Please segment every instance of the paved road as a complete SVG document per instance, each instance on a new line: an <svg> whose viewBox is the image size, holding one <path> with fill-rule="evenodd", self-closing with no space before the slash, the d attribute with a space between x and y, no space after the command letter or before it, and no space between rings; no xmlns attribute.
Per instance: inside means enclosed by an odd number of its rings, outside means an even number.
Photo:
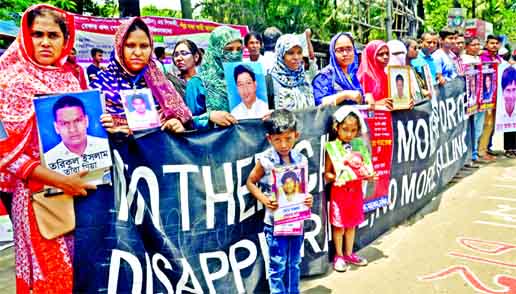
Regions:
<svg viewBox="0 0 516 294"><path fill-rule="evenodd" d="M353 268L345 273L331 273L302 281L303 294L322 293L344 293L349 294L360 293L404 294L447 293L451 294L474 293L516 293L516 160L503 159L482 168L455 184L450 185L446 191L434 200L420 213L413 219L389 232L360 252L372 262L366 268ZM10 294L15 292L12 248L0 252L0 293Z"/></svg>
<svg viewBox="0 0 516 294"><path fill-rule="evenodd" d="M482 168L455 184L449 185L446 191L434 200L417 216L405 224L393 229L360 252L372 262L365 268L354 268L344 273L331 272L329 274L303 281L302 288L304 294L315 293L332 293L361 294L372 293L393 294L408 293L412 294L439 293L461 294L466 293L516 293L516 160L503 159Z"/></svg>

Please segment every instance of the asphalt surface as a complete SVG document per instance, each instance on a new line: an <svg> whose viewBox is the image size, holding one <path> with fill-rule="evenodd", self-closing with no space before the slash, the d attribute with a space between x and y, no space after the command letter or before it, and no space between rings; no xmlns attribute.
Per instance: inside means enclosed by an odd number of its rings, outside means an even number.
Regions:
<svg viewBox="0 0 516 294"><path fill-rule="evenodd" d="M340 273L331 271L325 275L302 280L302 290L304 294L313 293L379 293L386 294L415 293L419 294L442 293L458 294L467 293L516 293L516 159L507 159L501 156L496 163L484 166L458 181L449 185L446 190L414 217L401 226L392 229L377 240L359 252L371 262L367 267L352 267L348 272Z"/></svg>

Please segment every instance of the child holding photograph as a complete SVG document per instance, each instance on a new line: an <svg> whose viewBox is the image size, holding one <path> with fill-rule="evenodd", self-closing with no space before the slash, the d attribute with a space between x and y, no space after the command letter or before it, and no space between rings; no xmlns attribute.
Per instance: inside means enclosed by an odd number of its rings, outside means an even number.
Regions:
<svg viewBox="0 0 516 294"><path fill-rule="evenodd" d="M325 172L325 178L328 183L332 183L330 197L330 222L333 227L333 239L336 252L333 263L333 266L336 271L343 272L348 269L347 263L362 266L367 265L367 260L359 256L352 252L356 226L363 222L364 218L363 201L364 196L362 184L362 178L345 182L338 176L338 172L327 151L326 153ZM345 148L351 149L353 139L357 140L362 136L367 134L366 124L358 111L349 106L344 106L338 109L334 114L335 122L334 128L337 135L337 143L346 144ZM369 151L365 148L359 148L362 150L358 150L364 158L370 158ZM374 170L366 179L373 179L375 176ZM345 239L344 249L343 253L343 239Z"/></svg>
<svg viewBox="0 0 516 294"><path fill-rule="evenodd" d="M300 251L304 238L303 234L291 236L274 236L273 211L278 208L278 203L271 192L272 182L272 170L278 167L299 164L307 164L307 157L292 149L300 135L297 129L295 115L284 108L273 112L270 118L265 123L267 133L266 136L272 147L257 157L256 163L247 180L246 185L252 195L266 206L264 232L268 244L269 256L269 283L270 293L299 293L300 267L301 258ZM311 195L307 194L304 204L311 208L313 200ZM263 193L255 184L260 181L265 185Z"/></svg>

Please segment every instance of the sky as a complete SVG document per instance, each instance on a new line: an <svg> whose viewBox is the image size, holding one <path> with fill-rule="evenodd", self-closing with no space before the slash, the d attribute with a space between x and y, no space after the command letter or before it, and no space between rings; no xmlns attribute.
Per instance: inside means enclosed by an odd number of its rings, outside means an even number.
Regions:
<svg viewBox="0 0 516 294"><path fill-rule="evenodd" d="M148 6L149 5L153 5L160 9L168 8L169 9L180 10L181 8L180 4L180 0L140 0L140 7Z"/></svg>

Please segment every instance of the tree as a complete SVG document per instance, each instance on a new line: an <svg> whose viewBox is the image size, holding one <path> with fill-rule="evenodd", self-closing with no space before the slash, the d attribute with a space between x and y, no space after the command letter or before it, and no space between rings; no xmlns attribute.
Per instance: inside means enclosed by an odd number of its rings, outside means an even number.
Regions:
<svg viewBox="0 0 516 294"><path fill-rule="evenodd" d="M75 12L77 5L74 0L52 0L48 1L26 0L3 0L2 6L0 8L0 19L13 20L19 23L21 14L29 7L36 4L42 3L47 3L67 11Z"/></svg>
<svg viewBox="0 0 516 294"><path fill-rule="evenodd" d="M180 18L181 16L181 11L174 10L170 9L158 9L156 6L152 5L148 5L150 6L146 6L141 9L141 15L144 16L156 16L171 17Z"/></svg>

